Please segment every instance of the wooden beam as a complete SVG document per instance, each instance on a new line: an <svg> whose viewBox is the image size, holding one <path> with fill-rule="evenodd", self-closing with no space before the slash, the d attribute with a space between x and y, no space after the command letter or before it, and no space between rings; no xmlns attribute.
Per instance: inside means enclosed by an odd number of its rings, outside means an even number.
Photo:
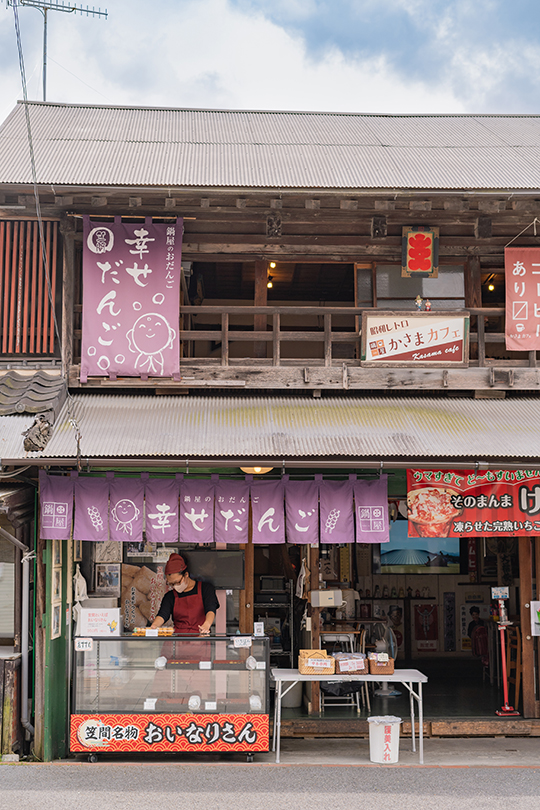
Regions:
<svg viewBox="0 0 540 810"><path fill-rule="evenodd" d="M537 717L537 703L535 697L535 690L534 643L530 633L530 603L533 597L532 584L532 540L528 537L518 537L519 557L520 589L519 593L520 603L520 616L522 632L522 677L523 699L523 717L528 718Z"/></svg>
<svg viewBox="0 0 540 810"><path fill-rule="evenodd" d="M472 256L465 261L464 275L465 297L465 308L473 307L477 308L482 307L481 276L481 264L478 256Z"/></svg>
<svg viewBox="0 0 540 810"><path fill-rule="evenodd" d="M267 306L267 297L268 265L266 261L255 261L255 283L254 306ZM267 327L267 315L254 315L254 331L266 331ZM263 358L267 358L267 347L265 342L254 342L254 357Z"/></svg>
<svg viewBox="0 0 540 810"><path fill-rule="evenodd" d="M62 300L62 321L61 325L62 343L62 374L67 379L69 369L73 361L73 325L74 303L75 255L74 243L75 225L72 218L64 217L60 224L60 230L62 237L63 259Z"/></svg>
<svg viewBox="0 0 540 810"><path fill-rule="evenodd" d="M310 591L318 589L319 583L319 550L318 546L311 546L309 552L310 584ZM318 649L320 644L320 608L311 607L311 641L312 649ZM320 711L320 686L318 682L311 682L311 712L316 713Z"/></svg>

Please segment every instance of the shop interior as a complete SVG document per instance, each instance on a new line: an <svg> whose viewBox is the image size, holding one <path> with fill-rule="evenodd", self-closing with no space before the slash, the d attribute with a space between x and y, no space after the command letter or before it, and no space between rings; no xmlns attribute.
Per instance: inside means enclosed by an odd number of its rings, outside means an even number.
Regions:
<svg viewBox="0 0 540 810"><path fill-rule="evenodd" d="M254 621L264 623L265 634L270 638L270 662L273 667L296 668L299 650L312 648L312 610L309 590L326 589L342 591L342 605L320 609L319 620L320 644L330 652L383 650L396 659L396 667L418 669L429 677L424 706L426 718L492 718L502 699L502 675L495 606L490 597L492 585L510 585L509 614L514 623L508 630L507 662L511 704L521 708L521 640L516 598L519 586L519 568L516 539L407 538L405 472L395 471L389 477L389 506L392 524L390 544L320 545L318 555L318 571L311 571L310 547L288 544L269 546L258 545L253 548ZM243 593L247 572L245 548L192 547L181 544L156 546L146 543L82 543L75 544L74 559L87 583L89 599L81 603L83 607L120 607L125 629L147 626L157 611L165 585L162 568L172 550L185 554L192 576L213 581L226 616L221 615L221 631L233 635L240 631ZM323 686L320 710L314 713L306 687L301 684L284 699L284 719L310 715L325 719L366 717L370 714L408 714L409 695L375 686L368 694L333 694Z"/></svg>

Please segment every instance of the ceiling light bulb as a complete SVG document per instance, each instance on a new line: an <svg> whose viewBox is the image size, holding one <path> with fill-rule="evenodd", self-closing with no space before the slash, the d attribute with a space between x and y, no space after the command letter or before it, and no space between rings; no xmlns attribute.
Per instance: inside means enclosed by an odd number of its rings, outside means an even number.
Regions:
<svg viewBox="0 0 540 810"><path fill-rule="evenodd" d="M273 282L269 280L268 280L267 284L267 288L269 289L273 288Z"/></svg>
<svg viewBox="0 0 540 810"><path fill-rule="evenodd" d="M489 284L488 286L488 290L492 292L496 289L495 288L494 284Z"/></svg>
<svg viewBox="0 0 540 810"><path fill-rule="evenodd" d="M269 265L271 269L275 269L276 267L276 263L271 261Z"/></svg>

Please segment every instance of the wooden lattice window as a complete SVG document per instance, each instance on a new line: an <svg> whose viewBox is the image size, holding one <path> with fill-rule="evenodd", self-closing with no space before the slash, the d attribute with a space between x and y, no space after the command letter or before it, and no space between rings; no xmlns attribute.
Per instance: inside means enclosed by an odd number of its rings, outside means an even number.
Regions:
<svg viewBox="0 0 540 810"><path fill-rule="evenodd" d="M1 354L18 354L33 355L54 354L56 347L53 310L51 306L44 259L40 243L38 222L34 221L5 221L0 221L0 344ZM44 242L53 300L56 294L58 239L58 221L48 221L43 223Z"/></svg>

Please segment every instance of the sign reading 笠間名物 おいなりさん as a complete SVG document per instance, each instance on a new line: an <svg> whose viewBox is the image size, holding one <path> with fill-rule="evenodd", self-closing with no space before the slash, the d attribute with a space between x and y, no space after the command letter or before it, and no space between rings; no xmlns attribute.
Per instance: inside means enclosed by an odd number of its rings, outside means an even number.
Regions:
<svg viewBox="0 0 540 810"><path fill-rule="evenodd" d="M362 322L362 365L420 365L467 366L469 357L468 351L469 313L442 312L423 312L411 314L403 311L386 312L374 311L363 311Z"/></svg>
<svg viewBox="0 0 540 810"><path fill-rule="evenodd" d="M540 536L540 470L441 471L408 469L407 474L408 537L484 537L492 535L515 536Z"/></svg>

